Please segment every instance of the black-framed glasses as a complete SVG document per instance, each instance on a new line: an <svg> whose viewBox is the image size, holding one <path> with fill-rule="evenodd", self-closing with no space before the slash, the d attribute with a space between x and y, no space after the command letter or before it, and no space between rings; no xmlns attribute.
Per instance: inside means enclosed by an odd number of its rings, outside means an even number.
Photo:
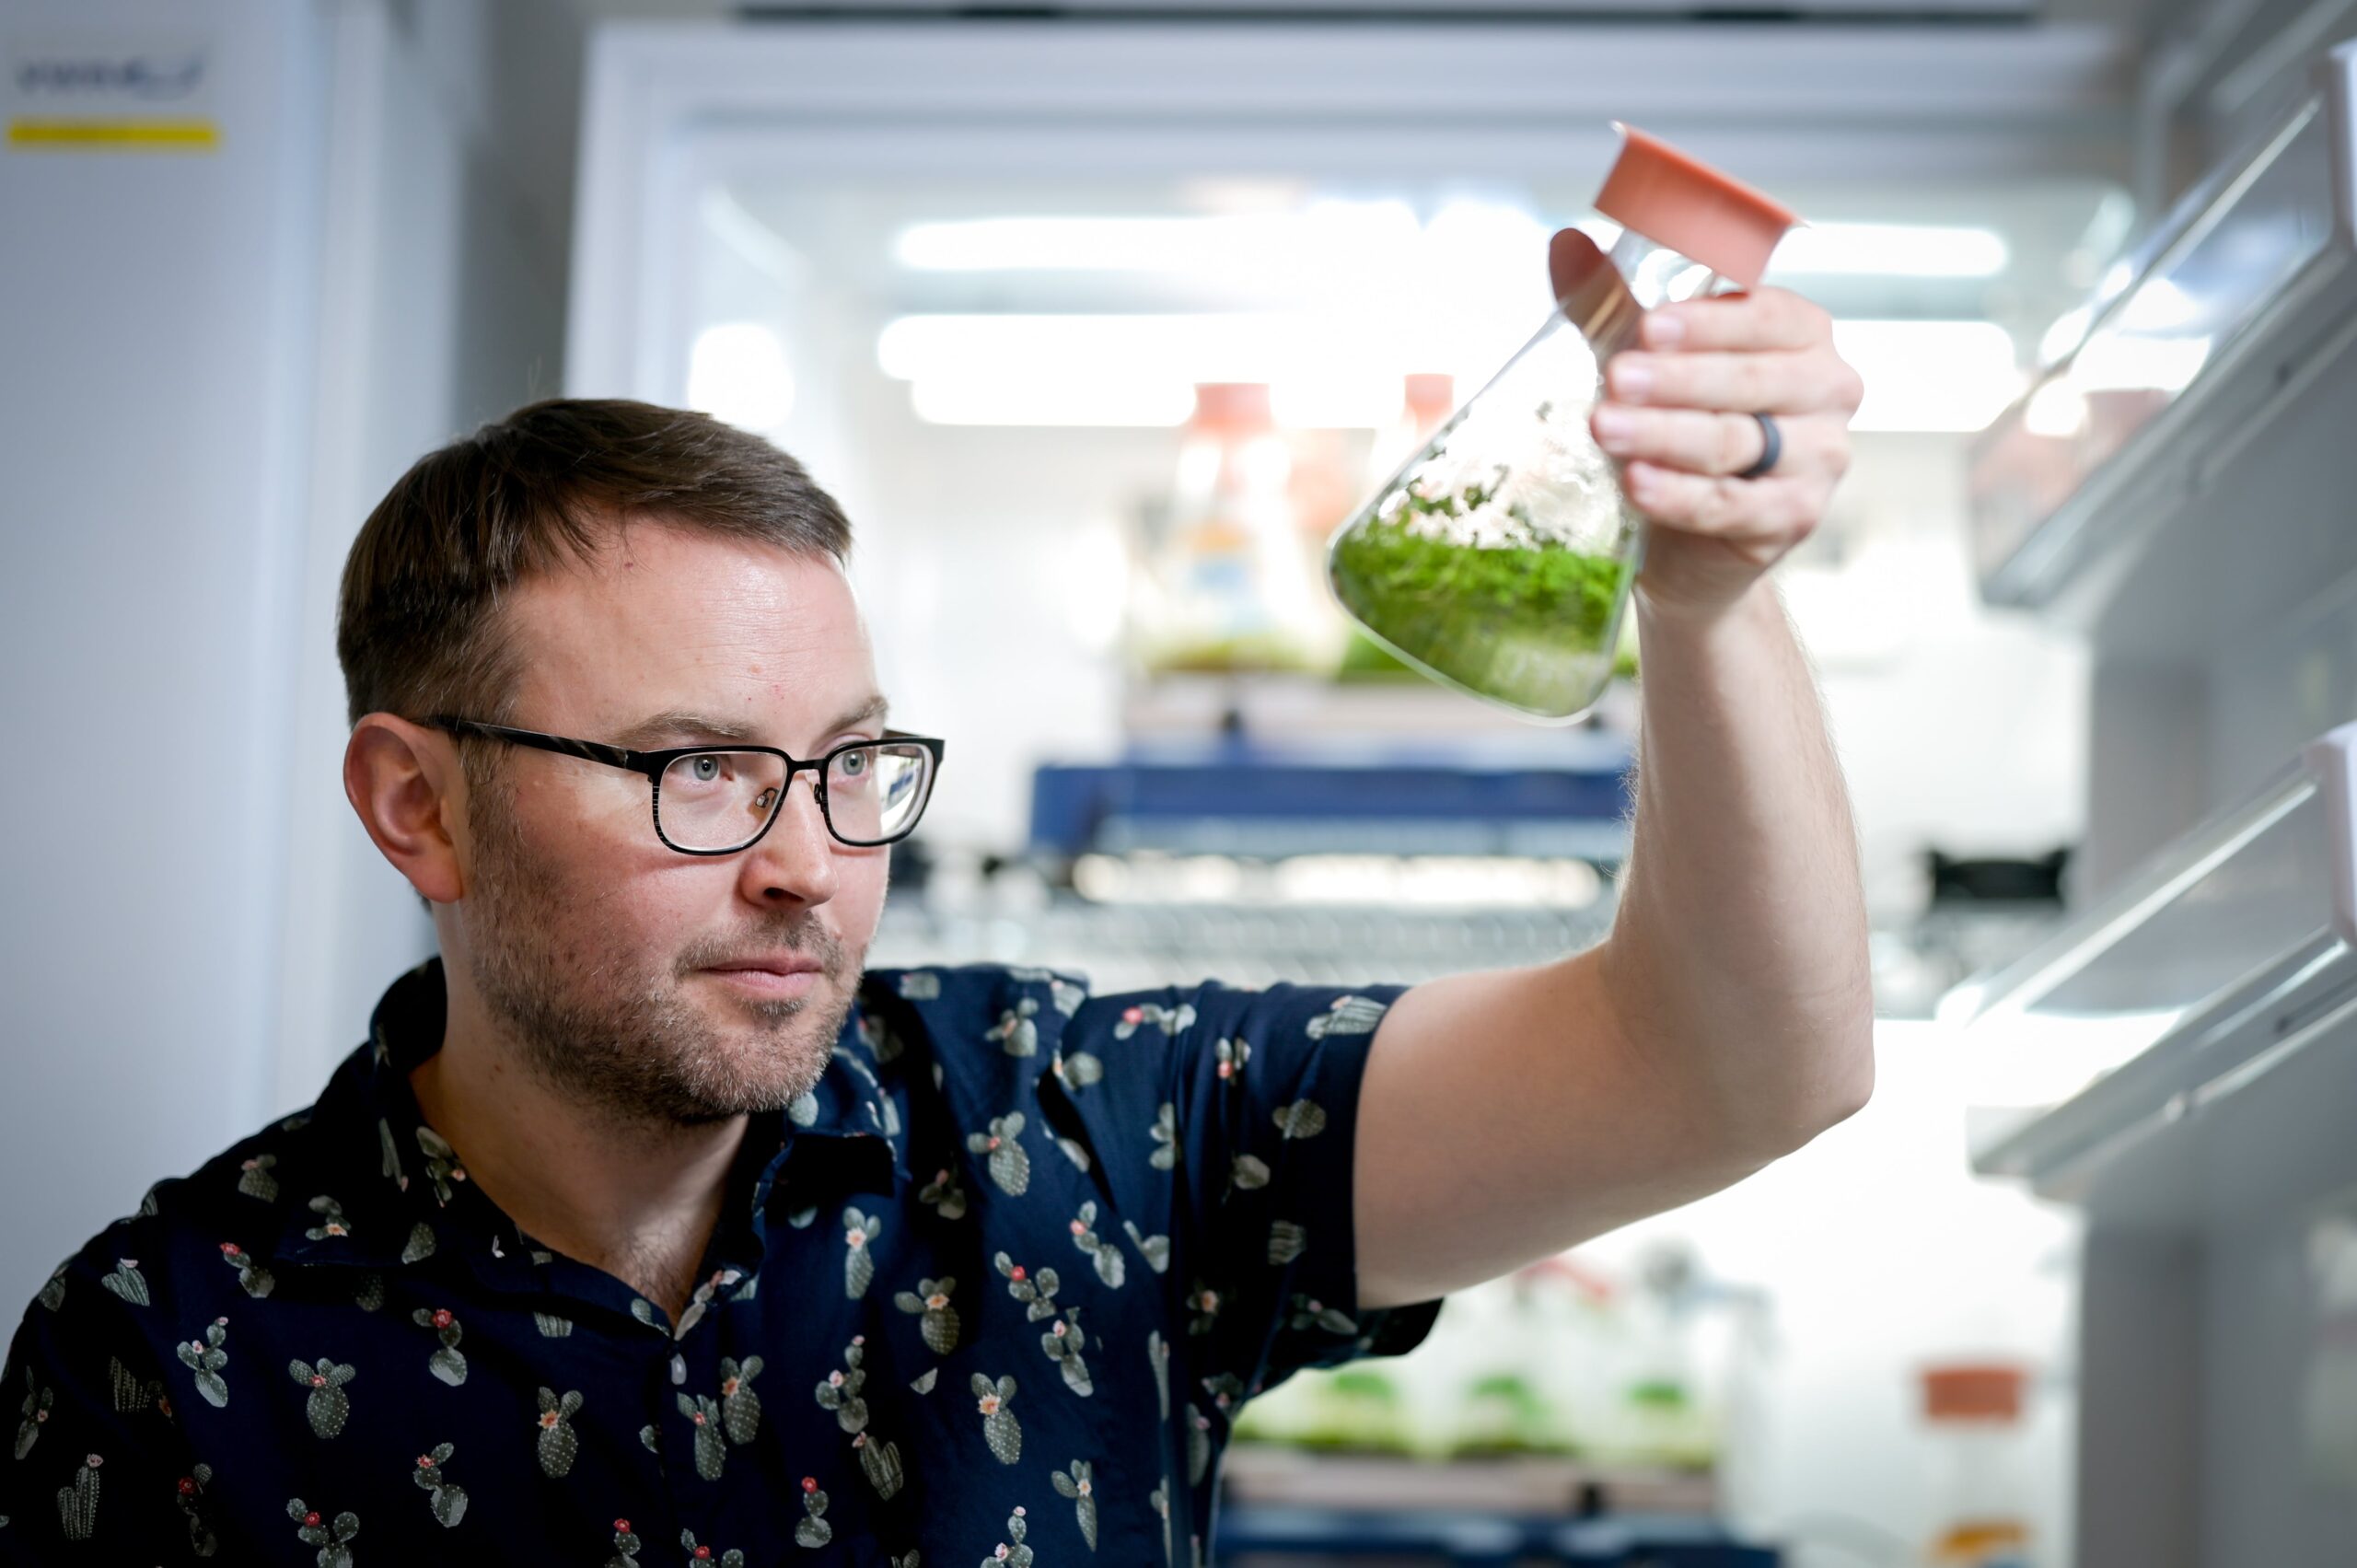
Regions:
<svg viewBox="0 0 2357 1568"><path fill-rule="evenodd" d="M455 735L479 737L572 756L644 774L650 781L654 820L658 840L676 852L698 855L734 854L758 842L772 824L796 772L814 772L816 799L831 837L849 847L877 847L896 842L913 830L927 803L945 748L944 740L888 730L880 740L848 743L813 760L797 760L778 748L745 746L694 746L646 751L449 716L437 716L426 722Z"/></svg>

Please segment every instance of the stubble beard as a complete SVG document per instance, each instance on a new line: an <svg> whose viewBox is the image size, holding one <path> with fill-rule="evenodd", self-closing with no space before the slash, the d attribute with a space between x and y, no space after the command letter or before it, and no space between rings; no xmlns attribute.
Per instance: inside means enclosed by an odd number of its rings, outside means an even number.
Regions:
<svg viewBox="0 0 2357 1568"><path fill-rule="evenodd" d="M807 912L726 938L696 942L669 963L589 946L595 927L559 932L549 922L586 913L584 904L516 833L512 814L494 802L469 815L479 860L470 894L469 947L472 981L493 1020L537 1079L599 1121L620 1127L690 1127L784 1107L818 1083L853 1003L849 980L864 960ZM822 967L813 993L801 998L724 998L728 1021L719 1024L690 989L700 968L748 953L784 948L816 958Z"/></svg>

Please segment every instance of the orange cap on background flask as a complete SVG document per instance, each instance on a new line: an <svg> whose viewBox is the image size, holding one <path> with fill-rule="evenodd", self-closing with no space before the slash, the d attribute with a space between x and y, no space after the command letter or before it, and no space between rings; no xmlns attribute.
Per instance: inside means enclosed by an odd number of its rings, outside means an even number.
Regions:
<svg viewBox="0 0 2357 1568"><path fill-rule="evenodd" d="M1271 389L1267 383L1198 383L1195 388L1195 407L1189 424L1193 428L1256 431L1273 427Z"/></svg>
<svg viewBox="0 0 2357 1568"><path fill-rule="evenodd" d="M1790 209L1647 134L1616 121L1625 144L1594 203L1597 211L1617 223L1701 263L1747 289L1755 287L1780 239L1800 219Z"/></svg>
<svg viewBox="0 0 2357 1568"><path fill-rule="evenodd" d="M1934 1422L1972 1421L2011 1423L2022 1417L2027 1374L2023 1366L1999 1363L1956 1363L1925 1367L1921 1371L1924 1416Z"/></svg>

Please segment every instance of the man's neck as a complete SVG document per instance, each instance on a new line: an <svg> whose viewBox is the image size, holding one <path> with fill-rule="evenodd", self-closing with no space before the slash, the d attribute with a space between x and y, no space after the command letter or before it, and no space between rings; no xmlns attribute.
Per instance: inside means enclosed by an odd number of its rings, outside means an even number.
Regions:
<svg viewBox="0 0 2357 1568"><path fill-rule="evenodd" d="M411 1071L409 1077L424 1120L456 1149L469 1179L539 1244L613 1274L678 1320L685 1308L726 1194L728 1173L746 1130L743 1116L696 1127L656 1126L589 1113L517 1064L496 1039L461 1034L454 1023L440 1051Z"/></svg>

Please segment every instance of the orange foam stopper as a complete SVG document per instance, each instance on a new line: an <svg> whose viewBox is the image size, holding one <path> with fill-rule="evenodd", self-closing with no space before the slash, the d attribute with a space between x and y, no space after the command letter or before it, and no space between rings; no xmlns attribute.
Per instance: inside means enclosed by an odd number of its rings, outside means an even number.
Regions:
<svg viewBox="0 0 2357 1568"><path fill-rule="evenodd" d="M1596 209L1614 221L1707 266L1747 289L1756 286L1776 245L1799 218L1792 210L1659 139L1626 124L1615 122L1624 138L1623 147L1596 198Z"/></svg>

